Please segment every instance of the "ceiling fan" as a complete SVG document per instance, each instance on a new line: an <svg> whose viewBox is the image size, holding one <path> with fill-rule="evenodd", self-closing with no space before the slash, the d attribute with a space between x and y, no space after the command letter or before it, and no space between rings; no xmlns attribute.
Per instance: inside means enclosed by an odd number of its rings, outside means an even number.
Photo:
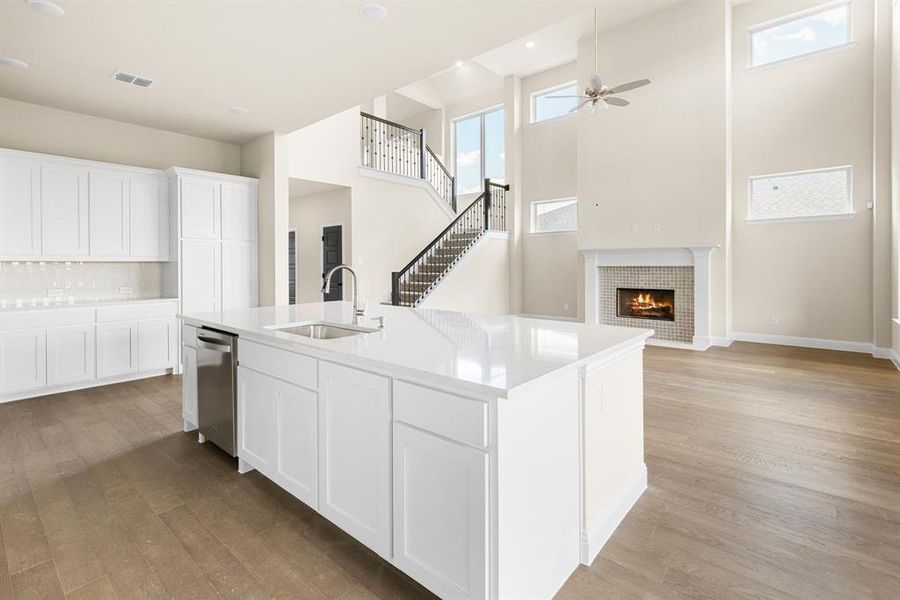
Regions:
<svg viewBox="0 0 900 600"><path fill-rule="evenodd" d="M579 98L578 104L568 112L572 113L584 107L589 113L594 113L597 108L608 109L610 105L624 107L631 103L615 95L650 84L650 79L642 79L611 87L604 85L598 71L599 52L598 39L598 25L597 8L594 7L594 44L595 48L594 59L594 73L591 77L589 84L582 95L565 95L551 96L547 98Z"/></svg>

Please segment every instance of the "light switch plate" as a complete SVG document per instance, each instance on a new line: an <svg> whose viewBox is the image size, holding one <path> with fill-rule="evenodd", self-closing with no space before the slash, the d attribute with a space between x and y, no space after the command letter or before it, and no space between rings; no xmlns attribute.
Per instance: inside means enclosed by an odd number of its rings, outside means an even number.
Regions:
<svg viewBox="0 0 900 600"><path fill-rule="evenodd" d="M134 289L130 286L123 286L119 288L119 293L125 295L132 294Z"/></svg>

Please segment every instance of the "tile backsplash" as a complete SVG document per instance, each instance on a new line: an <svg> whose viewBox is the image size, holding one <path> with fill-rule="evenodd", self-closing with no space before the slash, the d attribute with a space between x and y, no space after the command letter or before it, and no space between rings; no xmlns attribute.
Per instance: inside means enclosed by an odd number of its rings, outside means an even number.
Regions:
<svg viewBox="0 0 900 600"><path fill-rule="evenodd" d="M0 262L0 308L25 307L135 298L156 298L161 296L162 286L162 263L146 262L51 262L21 261L17 262Z"/></svg>

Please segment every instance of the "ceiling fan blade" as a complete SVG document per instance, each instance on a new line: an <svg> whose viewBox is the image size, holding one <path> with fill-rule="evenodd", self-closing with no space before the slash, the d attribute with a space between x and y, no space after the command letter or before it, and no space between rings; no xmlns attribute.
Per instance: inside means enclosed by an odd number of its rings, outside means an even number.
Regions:
<svg viewBox="0 0 900 600"><path fill-rule="evenodd" d="M651 79L642 79L622 84L609 90L611 94L617 94L622 92L627 91L647 85L651 83Z"/></svg>
<svg viewBox="0 0 900 600"><path fill-rule="evenodd" d="M600 90L602 86L602 80L599 74L593 74L590 79L590 87L595 90Z"/></svg>
<svg viewBox="0 0 900 600"><path fill-rule="evenodd" d="M604 100L609 104L615 106L620 106L624 107L630 104L630 102L624 99L619 98L615 97L608 97Z"/></svg>

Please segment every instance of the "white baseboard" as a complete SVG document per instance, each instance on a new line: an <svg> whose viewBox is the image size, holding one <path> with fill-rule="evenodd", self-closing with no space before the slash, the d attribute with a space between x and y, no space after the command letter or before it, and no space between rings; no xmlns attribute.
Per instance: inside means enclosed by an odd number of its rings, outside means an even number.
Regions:
<svg viewBox="0 0 900 600"><path fill-rule="evenodd" d="M602 513L595 518L581 534L580 559L583 564L590 565L621 522L647 488L647 470L646 465L642 463L640 467L630 480L622 487L605 508Z"/></svg>
<svg viewBox="0 0 900 600"><path fill-rule="evenodd" d="M162 369L146 372L134 373L102 379L95 379L85 380L68 384L58 385L26 390L19 392L11 392L0 396L0 403L10 402L30 398L43 396L119 383L153 377L174 373L172 369Z"/></svg>
<svg viewBox="0 0 900 600"><path fill-rule="evenodd" d="M725 347L730 347L734 340L730 337L726 336L714 336L710 338L712 346Z"/></svg>
<svg viewBox="0 0 900 600"><path fill-rule="evenodd" d="M900 355L896 352L892 350L890 359L893 363L897 369L899 372L900 370Z"/></svg>
<svg viewBox="0 0 900 600"><path fill-rule="evenodd" d="M879 348L870 343L816 338L763 334L742 332L731 332L732 339L736 341L800 347L871 354L875 358L888 358L889 349Z"/></svg>
<svg viewBox="0 0 900 600"><path fill-rule="evenodd" d="M700 346L690 343L667 340L654 337L646 338L646 344L652 346L689 350L698 351L705 351L708 347Z"/></svg>

